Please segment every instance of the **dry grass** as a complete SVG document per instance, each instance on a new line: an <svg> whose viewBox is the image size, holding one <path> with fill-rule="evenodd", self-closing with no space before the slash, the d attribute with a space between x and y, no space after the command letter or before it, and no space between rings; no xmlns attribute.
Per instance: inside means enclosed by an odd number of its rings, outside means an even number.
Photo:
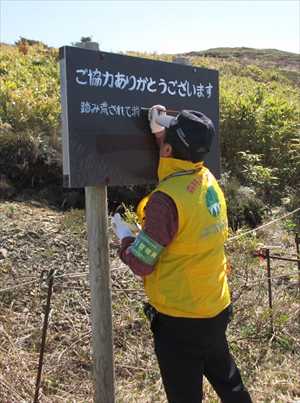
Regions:
<svg viewBox="0 0 300 403"><path fill-rule="evenodd" d="M41 402L89 403L93 401L90 347L90 309L86 233L82 211L72 211L64 214L36 204L12 203L1 203L0 208L0 248L7 250L0 257L0 403L29 402L33 400L45 301L47 293L45 281L40 279L43 272L52 268L56 270L41 389ZM267 286L265 265L252 255L259 242L267 244L279 244L286 255L296 254L292 236L283 230L277 224L255 237L243 239L228 244L228 250L233 268L230 278L235 308L235 316L228 333L232 349L255 403L262 402L300 402L299 294L296 287L297 267L289 262L272 262L274 276L273 285L275 334L270 336ZM153 351L150 331L141 309L141 302L144 298L141 282L118 260L116 247L112 238L111 251L112 294L115 357L116 403L162 403L166 401ZM219 401L210 386L205 382L205 401L213 403Z"/></svg>

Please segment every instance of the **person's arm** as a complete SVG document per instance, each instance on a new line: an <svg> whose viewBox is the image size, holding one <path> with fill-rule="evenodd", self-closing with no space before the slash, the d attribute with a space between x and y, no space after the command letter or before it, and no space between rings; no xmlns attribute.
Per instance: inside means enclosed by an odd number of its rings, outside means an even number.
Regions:
<svg viewBox="0 0 300 403"><path fill-rule="evenodd" d="M136 238L132 237L126 237L122 239L119 255L122 261L129 266L136 275L145 276L152 273L160 254L166 246L168 246L176 234L178 229L178 215L176 206L172 199L164 193L158 191L153 194L149 200L145 209L145 222L144 227L140 234Z"/></svg>
<svg viewBox="0 0 300 403"><path fill-rule="evenodd" d="M120 253L120 257L132 270L136 274L142 276L149 275L154 269L157 260L165 247L170 243L177 231L178 227L178 218L176 205L170 197L161 192L155 192L151 197L145 208L145 220L143 229L136 238L129 236L122 238ZM159 148L165 136L165 128L168 128L174 118L166 114L166 108L161 105L155 105L149 109L148 117L151 131L155 137L156 142Z"/></svg>

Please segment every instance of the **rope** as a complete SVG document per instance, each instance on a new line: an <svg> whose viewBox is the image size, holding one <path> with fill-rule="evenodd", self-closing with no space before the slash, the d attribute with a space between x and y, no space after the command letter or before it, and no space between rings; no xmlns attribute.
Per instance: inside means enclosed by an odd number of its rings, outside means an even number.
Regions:
<svg viewBox="0 0 300 403"><path fill-rule="evenodd" d="M2 289L0 289L0 293L3 292L9 291L17 288L23 287L30 284L34 283L41 280L39 279L41 278L38 278L29 282L25 282L21 284L20 284L10 287Z"/></svg>
<svg viewBox="0 0 300 403"><path fill-rule="evenodd" d="M64 277L76 278L77 277L83 277L89 274L89 271L84 271L86 272L80 272L66 273L59 275L56 276L56 279Z"/></svg>
<svg viewBox="0 0 300 403"><path fill-rule="evenodd" d="M0 289L0 293L13 290L19 288L24 287L28 285L32 284L38 281L41 281L40 277L28 282L24 282L13 286L2 289ZM88 274L89 272L77 272L72 273L67 273L60 275L54 277L58 278L67 277L74 278L84 276Z"/></svg>
<svg viewBox="0 0 300 403"><path fill-rule="evenodd" d="M271 281L282 278L287 278L288 281L289 279L289 278L294 276L298 276L298 273L296 272L291 272L287 273L279 275L271 275ZM265 284L265 281L267 277L263 276L265 277L261 279L260 280L248 283L247 282L241 286L241 288L250 287L254 285ZM242 278L241 276L240 278Z"/></svg>
<svg viewBox="0 0 300 403"><path fill-rule="evenodd" d="M291 212L284 215L265 224L261 225L261 226L251 230L246 231L243 233L230 238L229 238L227 242L231 242L232 241L240 238L251 233L253 233L276 222L280 221L285 218L291 215L292 215L298 211L300 211L300 207Z"/></svg>

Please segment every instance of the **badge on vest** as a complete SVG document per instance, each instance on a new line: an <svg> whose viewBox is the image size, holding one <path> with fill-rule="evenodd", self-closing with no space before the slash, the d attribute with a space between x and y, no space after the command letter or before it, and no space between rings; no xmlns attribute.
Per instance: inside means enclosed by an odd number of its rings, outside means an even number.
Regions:
<svg viewBox="0 0 300 403"><path fill-rule="evenodd" d="M217 217L220 213L221 208L219 200L218 195L213 186L209 186L206 193L205 197L206 201L206 205L209 211L212 216Z"/></svg>

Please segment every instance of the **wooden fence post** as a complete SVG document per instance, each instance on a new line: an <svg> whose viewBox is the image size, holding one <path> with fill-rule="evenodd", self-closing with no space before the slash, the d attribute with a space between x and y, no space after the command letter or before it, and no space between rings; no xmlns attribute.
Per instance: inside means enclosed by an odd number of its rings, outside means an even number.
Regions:
<svg viewBox="0 0 300 403"><path fill-rule="evenodd" d="M273 317L273 311L272 292L272 284L271 271L270 254L270 250L268 247L266 250L267 269L268 289L269 307L269 311L271 330L271 334L275 333L274 332Z"/></svg>
<svg viewBox="0 0 300 403"><path fill-rule="evenodd" d="M114 364L113 351L112 328L111 286L109 255L108 232L108 228L107 189L106 185L100 185L85 188L85 201L88 241L89 266L91 294L92 345L93 361L93 373L95 389L94 403L115 403L114 390ZM93 50L99 50L99 43L91 42L76 44L77 46Z"/></svg>
<svg viewBox="0 0 300 403"><path fill-rule="evenodd" d="M300 238L297 232L295 235L296 252L298 269L298 287L299 297L300 295L300 247L299 249L300 242Z"/></svg>

